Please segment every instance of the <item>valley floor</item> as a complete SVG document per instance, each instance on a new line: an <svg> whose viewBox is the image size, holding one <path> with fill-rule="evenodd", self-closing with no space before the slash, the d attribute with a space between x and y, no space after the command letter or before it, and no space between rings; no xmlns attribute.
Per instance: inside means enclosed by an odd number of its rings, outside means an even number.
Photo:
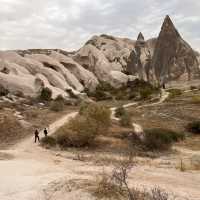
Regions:
<svg viewBox="0 0 200 200"><path fill-rule="evenodd" d="M62 200L66 199L75 200L92 200L97 198L89 192L92 183L96 181L102 172L111 172L116 162L121 159L121 155L110 152L94 152L86 150L83 152L73 150L65 151L55 150L51 151L43 148L33 143L33 138L28 138L7 149L0 151L0 200ZM200 156L199 138L191 138L184 143L175 145L172 151L153 159L148 157L136 157L137 163L130 173L129 178L129 185L141 188L152 188L157 186L162 188L168 192L177 196L177 199L200 200L200 174L198 170L187 168L183 171L180 166L181 161L189 163L191 157L195 155ZM145 123L146 119L150 120L149 113L152 113L151 120L155 120L156 117L160 119L164 115L160 115L161 111L166 115L163 110L170 112L170 107L164 107L173 102L162 102L167 99L167 95L159 104L150 105L146 107L140 108L133 107L129 109L131 113L137 112L133 117L133 121L142 125L144 128L151 127L157 123ZM50 125L50 132L54 133L56 129L60 127L72 117L78 113L71 112ZM197 115L198 110L194 107L192 112L192 116ZM197 148L191 148L193 141L195 141ZM173 99L172 101L177 101L177 107L182 100ZM177 114L169 117L180 119L176 111ZM185 118L181 118L181 120L188 120L188 113ZM183 98L187 100L189 95L177 98ZM157 122L161 127L167 125ZM145 109L149 112L144 116ZM176 123L181 130L181 124ZM80 154L83 159L78 158ZM186 103L187 110L190 110ZM166 117L165 124L168 118ZM156 111L154 107L156 105Z"/></svg>

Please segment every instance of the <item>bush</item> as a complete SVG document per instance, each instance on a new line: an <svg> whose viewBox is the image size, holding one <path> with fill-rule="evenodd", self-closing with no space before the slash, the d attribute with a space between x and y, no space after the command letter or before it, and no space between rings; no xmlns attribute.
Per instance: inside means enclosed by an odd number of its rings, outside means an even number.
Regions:
<svg viewBox="0 0 200 200"><path fill-rule="evenodd" d="M74 118L69 121L69 123L62 127L57 131L57 140L59 145L64 148L69 147L80 147L91 146L96 137L100 134L107 132L108 129L111 123L111 121L110 114L111 114L110 110L103 106L94 103L81 107L83 108L79 111L81 114Z"/></svg>
<svg viewBox="0 0 200 200"><path fill-rule="evenodd" d="M173 143L173 142L177 142L184 139L185 136L183 134L175 132L171 130L161 129L157 128L159 129L150 129L145 131L145 139L143 143L144 147L148 150L156 151L157 150L166 150L170 148Z"/></svg>
<svg viewBox="0 0 200 200"><path fill-rule="evenodd" d="M187 130L192 133L196 134L200 134L200 121L196 121L189 123L187 126Z"/></svg>
<svg viewBox="0 0 200 200"><path fill-rule="evenodd" d="M129 113L127 112L125 113L121 116L120 121L121 126L126 127L131 127L132 126L131 121L131 117Z"/></svg>
<svg viewBox="0 0 200 200"><path fill-rule="evenodd" d="M193 96L191 102L191 103L196 104L200 104L200 96Z"/></svg>
<svg viewBox="0 0 200 200"><path fill-rule="evenodd" d="M170 93L169 98L174 98L178 96L182 95L182 90L178 89L168 89L170 90L166 90Z"/></svg>
<svg viewBox="0 0 200 200"><path fill-rule="evenodd" d="M155 91L151 88L147 87L145 88L141 88L139 92L140 92L140 98L141 100L145 100L149 99L154 92Z"/></svg>
<svg viewBox="0 0 200 200"><path fill-rule="evenodd" d="M115 112L115 116L119 118L126 114L126 112L125 108L121 106L122 107L118 107Z"/></svg>
<svg viewBox="0 0 200 200"><path fill-rule="evenodd" d="M96 124L96 130L97 134L101 134L107 132L107 131L111 124L111 110L106 107L102 105L100 105L96 103L90 103L81 111L82 115L83 116L89 121L90 121Z"/></svg>
<svg viewBox="0 0 200 200"><path fill-rule="evenodd" d="M56 139L50 136L48 136L41 139L41 145L48 148L53 147L55 147L57 143L56 144Z"/></svg>
<svg viewBox="0 0 200 200"><path fill-rule="evenodd" d="M0 96L6 96L9 92L4 86L0 85Z"/></svg>
<svg viewBox="0 0 200 200"><path fill-rule="evenodd" d="M52 91L48 88L43 88L40 95L40 99L43 101L50 101L52 97Z"/></svg>
<svg viewBox="0 0 200 200"><path fill-rule="evenodd" d="M80 148L81 147L90 146L93 142L97 134L96 129L97 129L96 124L92 122L86 118L79 116L77 116L69 121L69 123L64 126L57 131L57 142L62 148L71 147L76 147Z"/></svg>
<svg viewBox="0 0 200 200"><path fill-rule="evenodd" d="M51 101L50 110L51 110L55 112L60 112L64 110L64 103L62 102L57 101L53 101L52 103Z"/></svg>

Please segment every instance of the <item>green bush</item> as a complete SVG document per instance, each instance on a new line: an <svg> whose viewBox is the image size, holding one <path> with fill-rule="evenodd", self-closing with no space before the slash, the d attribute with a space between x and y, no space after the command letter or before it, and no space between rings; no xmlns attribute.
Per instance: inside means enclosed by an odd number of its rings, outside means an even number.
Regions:
<svg viewBox="0 0 200 200"><path fill-rule="evenodd" d="M174 98L178 96L182 95L182 90L178 89L168 89L170 90L166 90L170 93L169 98Z"/></svg>
<svg viewBox="0 0 200 200"><path fill-rule="evenodd" d="M10 92L6 89L5 88L5 87L1 85L0 86L0 96L5 96Z"/></svg>
<svg viewBox="0 0 200 200"><path fill-rule="evenodd" d="M56 144L56 139L54 137L48 136L41 139L41 145L48 148L55 147L57 143Z"/></svg>
<svg viewBox="0 0 200 200"><path fill-rule="evenodd" d="M140 92L140 98L141 100L145 100L149 99L154 92L153 88L145 87L147 88L141 88L139 92Z"/></svg>
<svg viewBox="0 0 200 200"><path fill-rule="evenodd" d="M173 130L162 129L156 128L158 129L153 129L145 130L145 139L143 143L145 148L148 150L154 151L158 150L165 150L169 149L174 142L177 142L184 139L185 136L183 134L172 131Z"/></svg>
<svg viewBox="0 0 200 200"><path fill-rule="evenodd" d="M132 125L131 121L131 117L129 113L127 112L120 117L120 122L121 126L126 127L131 127Z"/></svg>
<svg viewBox="0 0 200 200"><path fill-rule="evenodd" d="M123 116L124 114L125 116L126 111L124 107L122 106L120 107L118 107L115 112L115 116L119 118Z"/></svg>
<svg viewBox="0 0 200 200"><path fill-rule="evenodd" d="M52 97L52 91L48 88L43 88L40 95L40 99L43 101L50 101Z"/></svg>
<svg viewBox="0 0 200 200"><path fill-rule="evenodd" d="M196 121L189 123L187 126L187 130L192 133L196 134L200 134L200 121Z"/></svg>
<svg viewBox="0 0 200 200"><path fill-rule="evenodd" d="M196 104L200 104L200 95L196 96L193 96L191 102L191 103Z"/></svg>

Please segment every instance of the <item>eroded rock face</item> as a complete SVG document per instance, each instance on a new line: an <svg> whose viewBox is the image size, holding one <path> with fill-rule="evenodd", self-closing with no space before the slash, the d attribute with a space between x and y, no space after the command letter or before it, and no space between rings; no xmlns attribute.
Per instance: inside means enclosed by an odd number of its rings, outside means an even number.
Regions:
<svg viewBox="0 0 200 200"><path fill-rule="evenodd" d="M199 78L200 73L199 72L198 62L195 53L188 43L184 41L175 27L171 20L169 16L166 16L159 35L156 45L152 62L152 66L155 72L155 77L158 82L167 82L173 80L185 80L185 81L197 78Z"/></svg>
<svg viewBox="0 0 200 200"><path fill-rule="evenodd" d="M50 57L54 58L55 59L68 69L79 81L84 87L85 88L92 92L94 91L99 83L96 77L93 73L88 70L87 70L81 66L81 65L76 62L70 57L68 57L60 53L53 51L52 53L51 51Z"/></svg>

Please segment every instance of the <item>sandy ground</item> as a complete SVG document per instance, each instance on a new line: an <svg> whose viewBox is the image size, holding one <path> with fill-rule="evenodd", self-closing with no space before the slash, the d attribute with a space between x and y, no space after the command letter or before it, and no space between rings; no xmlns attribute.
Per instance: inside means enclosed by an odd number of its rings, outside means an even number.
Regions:
<svg viewBox="0 0 200 200"><path fill-rule="evenodd" d="M95 180L98 174L104 171L112 171L112 166L97 166L92 162L85 162L74 160L72 152L66 152L52 151L44 149L33 142L33 138L29 138L8 150L0 151L0 200L69 200L91 200L96 199L80 186L87 180ZM163 163L164 167L153 165L138 165L131 171L129 179L130 185L141 187L153 187L158 186L178 196L177 199L181 199L200 200L200 173L194 171L182 172L174 168L168 167L168 163L171 162L172 158L160 158L156 162ZM73 112L50 125L49 129L51 133L68 121L72 117L74 117L77 113ZM167 96L165 92L159 103L163 102ZM183 152L186 154L192 152ZM128 105L133 106L134 104Z"/></svg>

